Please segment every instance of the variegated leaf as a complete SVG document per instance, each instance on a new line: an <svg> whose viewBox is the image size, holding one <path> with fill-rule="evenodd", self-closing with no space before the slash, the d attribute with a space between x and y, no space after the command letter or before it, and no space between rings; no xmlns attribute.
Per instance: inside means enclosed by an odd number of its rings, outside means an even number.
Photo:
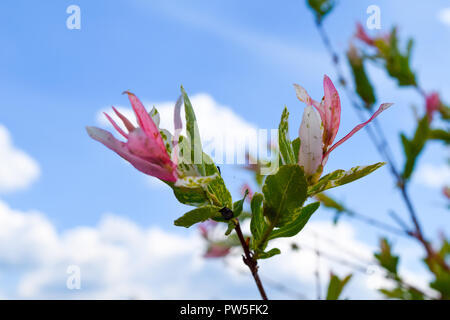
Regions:
<svg viewBox="0 0 450 320"><path fill-rule="evenodd" d="M328 174L320 179L315 185L308 187L308 196L312 196L326 190L346 184L359 179L371 173L386 164L384 162L380 162L375 164L367 166L360 166L354 167L347 171L343 170L337 170L333 172Z"/></svg>
<svg viewBox="0 0 450 320"><path fill-rule="evenodd" d="M215 217L220 216L219 209L221 208L209 205L194 209L188 212L181 217L174 221L175 226L180 226L188 228L193 225L197 223L202 222Z"/></svg>
<svg viewBox="0 0 450 320"><path fill-rule="evenodd" d="M150 110L149 114L157 127L159 127L160 123L160 115L156 108L154 107L152 107L151 112Z"/></svg>
<svg viewBox="0 0 450 320"><path fill-rule="evenodd" d="M296 157L295 157L291 141L289 137L289 132L288 121L289 113L286 106L283 111L278 131L279 148L280 154L280 165L289 164L296 164Z"/></svg>
<svg viewBox="0 0 450 320"><path fill-rule="evenodd" d="M210 183L214 180L218 178L218 174L215 174L211 176L190 176L178 179L175 183L175 187L194 188L205 188Z"/></svg>

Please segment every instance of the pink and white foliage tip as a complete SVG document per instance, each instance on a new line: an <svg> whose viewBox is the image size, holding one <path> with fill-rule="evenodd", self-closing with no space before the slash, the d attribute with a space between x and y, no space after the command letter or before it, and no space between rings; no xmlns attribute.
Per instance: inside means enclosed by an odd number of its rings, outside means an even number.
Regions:
<svg viewBox="0 0 450 320"><path fill-rule="evenodd" d="M440 98L439 94L437 92L433 92L431 93L426 95L425 99L426 101L426 113L428 117L428 121L431 122L433 119L434 113L438 111L441 107L442 104Z"/></svg>
<svg viewBox="0 0 450 320"><path fill-rule="evenodd" d="M320 103L312 99L304 88L297 84L294 85L298 99L308 105L305 109L299 131L300 144L299 157L299 165L303 167L306 175L314 180L319 178L328 159L330 152L343 143L369 123L383 111L392 105L392 103L383 103L379 108L367 121L358 125L340 140L334 144L333 143L338 132L340 124L341 112L341 105L339 95L335 87L329 77L325 75L323 80L324 92L324 96Z"/></svg>
<svg viewBox="0 0 450 320"><path fill-rule="evenodd" d="M139 99L133 93L125 92L128 96L130 102L137 119L138 127L136 127L122 114L117 109L113 107L115 113L123 123L128 132L121 129L117 124L106 112L105 115L114 127L126 140L125 142L118 140L108 131L95 127L86 127L87 131L90 137L98 141L115 152L130 163L138 170L146 174L167 182L176 182L178 178L176 160L172 160L165 146L163 139L157 126Z"/></svg>

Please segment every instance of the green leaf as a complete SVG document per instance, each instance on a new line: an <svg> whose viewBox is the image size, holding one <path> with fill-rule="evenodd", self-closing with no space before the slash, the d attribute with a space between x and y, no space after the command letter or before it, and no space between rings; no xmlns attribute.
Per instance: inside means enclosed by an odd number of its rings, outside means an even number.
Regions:
<svg viewBox="0 0 450 320"><path fill-rule="evenodd" d="M251 207L252 215L250 225L250 229L254 239L254 242L259 240L261 237L264 231L266 223L265 224L262 208L262 203L264 199L263 195L259 193L254 193L254 194L251 201Z"/></svg>
<svg viewBox="0 0 450 320"><path fill-rule="evenodd" d="M388 298L395 299L408 300L405 296L406 293L405 292L401 287L397 287L393 289L380 289L379 291L383 294Z"/></svg>
<svg viewBox="0 0 450 320"><path fill-rule="evenodd" d="M351 215L351 213L348 209L344 207L344 205L329 196L324 193L320 193L313 196L322 203L326 208L333 209L336 211L334 216L333 219L333 224L337 224L339 219L341 216L343 212L345 212L349 215Z"/></svg>
<svg viewBox="0 0 450 320"><path fill-rule="evenodd" d="M182 178L180 178L175 182L174 186L176 187L191 188L191 189L198 188L204 188L214 180L219 179L219 174L215 174L211 176L190 176Z"/></svg>
<svg viewBox="0 0 450 320"><path fill-rule="evenodd" d="M216 165L209 155L208 155L205 153L203 153L202 157L205 170L205 175L207 176L215 174L219 174L220 176L220 173Z"/></svg>
<svg viewBox="0 0 450 320"><path fill-rule="evenodd" d="M201 140L196 118L193 108L188 96L183 87L181 87L181 90L183 97L185 109L186 127L187 136L191 150L190 161L198 167L201 176L205 176L205 167L203 161L203 152Z"/></svg>
<svg viewBox="0 0 450 320"><path fill-rule="evenodd" d="M186 137L180 135L178 143L179 148L178 161L177 169L179 176L183 177L188 176L200 176L200 173L196 165L192 163L191 158L191 149L189 141Z"/></svg>
<svg viewBox="0 0 450 320"><path fill-rule="evenodd" d="M292 146L295 157L295 163L298 163L299 161L298 157L299 159L300 143L301 145L300 138L298 137L292 141Z"/></svg>
<svg viewBox="0 0 450 320"><path fill-rule="evenodd" d="M380 252L374 254L375 257L378 261L380 265L381 266L389 272L394 275L397 275L397 269L399 258L398 256L394 256L391 251L391 247L387 239L382 239L380 242Z"/></svg>
<svg viewBox="0 0 450 320"><path fill-rule="evenodd" d="M276 248L274 248L266 252L257 252L255 258L258 259L267 259L273 257L273 256L281 253L280 249Z"/></svg>
<svg viewBox="0 0 450 320"><path fill-rule="evenodd" d="M335 209L336 211L341 212L346 211L346 208L340 203L326 194L325 193L322 193L315 195L315 198L321 202L324 206L331 209Z"/></svg>
<svg viewBox="0 0 450 320"><path fill-rule="evenodd" d="M337 170L324 176L314 185L308 188L308 196L312 196L319 193L329 189L343 185L354 181L359 179L371 173L386 164L384 162L380 162L375 164L367 166L360 166L354 167L347 171L341 170Z"/></svg>
<svg viewBox="0 0 450 320"><path fill-rule="evenodd" d="M218 176L217 179L216 179L212 181L207 185L206 190L209 199L211 199L212 203L218 206L231 208L232 202L232 198L230 193L226 187L224 182L221 176Z"/></svg>
<svg viewBox="0 0 450 320"><path fill-rule="evenodd" d="M262 189L264 196L264 202L263 209L264 215L268 218L271 223L272 227L281 227L295 220L301 212L301 207L306 199L307 187L307 183L302 168L297 165L285 165L280 167L276 174L268 176Z"/></svg>
<svg viewBox="0 0 450 320"><path fill-rule="evenodd" d="M211 176L195 177L187 177L180 179L175 183L168 183L168 185L172 187L175 196L180 203L195 206L200 206L212 204L221 207L231 207L232 200L231 195L228 191L222 178L218 173Z"/></svg>
<svg viewBox="0 0 450 320"><path fill-rule="evenodd" d="M424 116L418 123L413 139L409 141L402 133L401 137L406 159L404 167L402 177L406 180L410 178L414 169L417 159L424 147L427 140L429 136L429 131L428 116Z"/></svg>
<svg viewBox="0 0 450 320"><path fill-rule="evenodd" d="M236 225L233 220L229 221L228 222L228 227L225 233L225 237L226 236L230 235L233 230L235 229Z"/></svg>
<svg viewBox="0 0 450 320"><path fill-rule="evenodd" d="M446 145L449 145L450 143L450 132L446 130L440 129L433 129L429 131L429 139L434 140L439 140L443 141Z"/></svg>
<svg viewBox="0 0 450 320"><path fill-rule="evenodd" d="M449 120L450 118L450 108L449 106L444 104L441 101L441 106L439 110L439 111L441 115L442 119L447 120Z"/></svg>
<svg viewBox="0 0 450 320"><path fill-rule="evenodd" d="M178 144L179 148L178 160L178 164L177 169L179 173L180 177L197 176L210 176L216 174L220 174L216 166L212 160L207 154L203 153L202 158L203 161L199 164L194 164L191 158L191 146L189 141L190 140L183 136L180 136ZM200 167L204 168L204 174L201 173ZM166 139L164 141L167 147ZM163 130L160 131L163 133Z"/></svg>
<svg viewBox="0 0 450 320"><path fill-rule="evenodd" d="M422 292L419 291L413 288L409 288L407 289L408 295L409 295L408 300L425 300L425 297ZM447 289L448 291L448 286Z"/></svg>
<svg viewBox="0 0 450 320"><path fill-rule="evenodd" d="M188 212L181 217L175 220L174 224L177 226L185 227L187 228L197 223L202 222L215 217L220 216L219 209L220 211L220 207L208 205L209 206L205 206L197 208Z"/></svg>
<svg viewBox="0 0 450 320"><path fill-rule="evenodd" d="M286 106L282 114L279 126L278 133L279 144L280 156L280 165L290 164L294 164L298 162L295 161L295 157L291 141L289 137L289 132L288 121L289 113Z"/></svg>
<svg viewBox="0 0 450 320"><path fill-rule="evenodd" d="M320 22L323 18L325 16L332 10L335 4L335 0L307 0L307 2L309 6L313 11L316 17L317 21L319 21Z"/></svg>
<svg viewBox="0 0 450 320"><path fill-rule="evenodd" d="M202 188L198 188L192 189L193 188L175 187L172 184L172 188L175 196L180 203L188 205L197 207L210 204L210 201L206 193Z"/></svg>
<svg viewBox="0 0 450 320"><path fill-rule="evenodd" d="M302 208L300 213L296 220L280 228L273 231L272 232L269 237L269 240L277 238L286 237L292 237L296 235L301 231L308 221L312 215L320 206L320 202L314 202Z"/></svg>
<svg viewBox="0 0 450 320"><path fill-rule="evenodd" d="M405 155L406 158L410 157L412 153L412 150L411 143L408 138L407 138L405 134L401 133L400 135L403 148Z"/></svg>
<svg viewBox="0 0 450 320"><path fill-rule="evenodd" d="M441 294L441 299L450 300L450 272L443 267L441 263L442 261L447 262L450 255L450 244L446 238L442 239L442 244L434 259L426 259L425 261L431 272L434 274L435 278L430 284L430 287L440 292Z"/></svg>
<svg viewBox="0 0 450 320"><path fill-rule="evenodd" d="M402 286L397 286L396 288L392 289L380 289L379 291L387 297L387 298L405 300L423 300L425 299L424 295L420 292L411 288L407 289L400 287Z"/></svg>
<svg viewBox="0 0 450 320"><path fill-rule="evenodd" d="M242 199L237 201L233 203L233 209L232 209L234 214L234 218L236 218L240 216L243 210L243 205L246 198L248 194L248 190L246 190L243 198Z"/></svg>
<svg viewBox="0 0 450 320"><path fill-rule="evenodd" d="M436 277L436 279L430 283L430 287L440 292L442 296L443 299L449 300L450 298L450 273L445 271L442 271L439 276L440 277Z"/></svg>
<svg viewBox="0 0 450 320"><path fill-rule="evenodd" d="M360 97L365 103L369 110L376 101L373 87L367 75L366 71L364 67L363 59L359 55L356 48L352 47L347 53L347 58L352 70L353 78L355 85L356 91Z"/></svg>
<svg viewBox="0 0 450 320"><path fill-rule="evenodd" d="M196 118L193 108L188 96L183 87L181 87L185 110L187 138L180 136L179 143L179 149L180 149L177 169L180 174L180 179L174 184L168 184L173 188L175 196L181 203L196 206L200 206L212 204L221 207L231 207L232 203L231 195L227 189L218 169L210 157L202 151L202 146Z"/></svg>
<svg viewBox="0 0 450 320"><path fill-rule="evenodd" d="M398 46L398 40L396 27L392 29L388 42L383 38L377 38L375 41L375 45L378 49L380 53L378 57L384 59L386 70L391 77L395 78L400 86L415 86L416 82L415 75L410 66L410 60L413 44L413 40L410 38L407 44L405 53L401 52Z"/></svg>
<svg viewBox="0 0 450 320"><path fill-rule="evenodd" d="M326 300L338 300L346 284L348 283L352 276L352 274L347 275L345 278L341 279L337 276L332 273L330 275L330 280L327 292Z"/></svg>

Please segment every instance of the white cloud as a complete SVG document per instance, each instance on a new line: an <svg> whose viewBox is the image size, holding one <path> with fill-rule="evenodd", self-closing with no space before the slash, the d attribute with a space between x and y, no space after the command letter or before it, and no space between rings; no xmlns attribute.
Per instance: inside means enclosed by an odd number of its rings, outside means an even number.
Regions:
<svg viewBox="0 0 450 320"><path fill-rule="evenodd" d="M195 233L184 236L166 232L157 227L142 228L127 219L112 215L106 215L96 227L78 227L59 233L46 217L36 212L18 212L0 201L0 271L7 272L22 270L15 292L8 292L8 297L33 298L150 298L197 297L197 293L186 291L195 285L185 278L194 275L204 262L201 257L202 243L200 237ZM66 288L67 268L71 265L78 265L81 270L81 290L70 290Z"/></svg>
<svg viewBox="0 0 450 320"><path fill-rule="evenodd" d="M208 94L202 93L193 95L190 99L194 108L204 149L208 153L213 155L216 164L229 163L227 155L232 155L234 160L241 159L244 155L245 147L242 143L248 144L249 141L256 142L257 132L257 127L253 124L245 120L233 111L230 107L222 105L217 102ZM175 102L157 102L155 103L145 103L149 111L154 105L160 114L161 123L159 127L167 129L173 133L174 129L173 119L174 107ZM105 108L98 112L97 117L97 121L103 126L112 127L102 112L107 112L123 128L125 128L114 114L111 108ZM121 107L116 108L136 124L135 117L130 107ZM184 108L182 108L182 119L184 119ZM185 124L184 127L182 134L185 134ZM222 153L216 153L220 149Z"/></svg>
<svg viewBox="0 0 450 320"><path fill-rule="evenodd" d="M417 182L431 188L441 188L450 183L450 168L447 164L435 165L429 164L425 164L420 166L417 173Z"/></svg>
<svg viewBox="0 0 450 320"><path fill-rule="evenodd" d="M37 212L30 212L26 214L12 210L4 203L0 202L0 260L2 265L7 267L18 266L32 266L41 264L52 258L51 253L55 251L55 246L58 242L57 234L52 224L41 214ZM40 248L46 248L42 252Z"/></svg>
<svg viewBox="0 0 450 320"><path fill-rule="evenodd" d="M27 187L39 177L40 173L40 168L36 161L24 152L18 149L12 144L12 140L9 132L6 127L0 124L0 192L9 192L24 189Z"/></svg>
<svg viewBox="0 0 450 320"><path fill-rule="evenodd" d="M443 8L445 9L441 9L438 13L438 18L442 23L450 26L450 8Z"/></svg>
<svg viewBox="0 0 450 320"><path fill-rule="evenodd" d="M228 265L223 265L221 260L204 260L202 256L205 245L196 230L183 230L179 233L165 231L158 227L141 227L125 218L110 214L104 216L96 227L75 227L59 233L50 221L43 215L37 212L22 212L12 209L0 200L0 275L14 273L19 275L11 290L3 282L6 277L0 277L4 298L116 299L138 298L164 299L259 298L247 268L243 265L239 250L235 250L233 256L227 258ZM316 268L316 256L309 248L317 247L323 253L350 260L355 258L350 255L356 255L363 260L370 260L373 249L357 239L355 229L348 224L342 222L336 227L329 222L316 222L312 221L295 239L279 240L274 245L282 250L282 254L267 261L261 261L261 279L271 279L304 294L306 298L315 298L314 272ZM387 284L378 271L374 275L356 274L343 296L354 298L376 298L381 297L373 290ZM322 256L320 266L323 292L328 281L330 269L342 276L352 272L350 268L331 262ZM81 271L81 290L70 290L66 288L67 268L72 265L79 266ZM267 281L266 289L272 298L293 298L279 293ZM290 251L290 245L294 240L302 248L297 252ZM412 284L424 277L409 272ZM351 254L338 250L338 246L347 249ZM332 245L327 239L333 239Z"/></svg>

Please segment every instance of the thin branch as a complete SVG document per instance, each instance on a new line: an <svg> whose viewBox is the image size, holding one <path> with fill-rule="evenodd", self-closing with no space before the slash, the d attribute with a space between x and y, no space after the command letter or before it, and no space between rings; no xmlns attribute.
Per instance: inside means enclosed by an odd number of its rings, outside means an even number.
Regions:
<svg viewBox="0 0 450 320"><path fill-rule="evenodd" d="M344 214L348 217L358 220L368 225L387 232L400 236L407 237L411 237L411 235L407 232L410 232L392 226L388 224L373 218L367 216L348 209L339 212Z"/></svg>
<svg viewBox="0 0 450 320"><path fill-rule="evenodd" d="M359 220L366 223L367 224L374 227L391 233L400 236L408 237L411 236L409 232L405 230L399 229L383 222L365 215L349 210L345 211L345 213L349 216Z"/></svg>
<svg viewBox="0 0 450 320"><path fill-rule="evenodd" d="M303 300L307 298L306 295L298 291L287 286L282 283L267 277L268 276L260 276L264 283L273 288L293 298L300 299L298 300ZM237 268L231 264L225 259L223 261L226 265L226 266L234 269L234 271L240 274L245 275L249 275L244 271L238 268Z"/></svg>
<svg viewBox="0 0 450 320"><path fill-rule="evenodd" d="M244 251L243 260L250 270L254 279L261 296L263 300L268 300L268 299L263 286L260 278L258 274L258 269L257 260L253 258L253 253L250 251L248 243L244 238L240 225L238 218L232 220L235 224L235 230L237 234L240 241L242 247Z"/></svg>
<svg viewBox="0 0 450 320"><path fill-rule="evenodd" d="M301 244L297 246L305 249L315 252L319 251L321 257L325 258L331 262L334 262L349 268L366 276L370 276L369 272L369 266L365 266L361 264L357 264L349 261L345 259L331 255L322 251L317 250L317 248L313 248L305 244ZM435 299L427 294L422 290L412 285L407 283L403 280L398 277L391 275L386 276L392 280L397 282L401 286L406 289L412 290L420 294L429 299Z"/></svg>
<svg viewBox="0 0 450 320"><path fill-rule="evenodd" d="M419 241L423 246L427 254L427 259L430 260L435 259L446 271L450 270L448 264L435 253L430 243L425 237L413 205L411 200L407 191L406 183L395 166L388 142L381 127L377 124L377 120L375 118L375 126L379 137L375 135L370 126L365 127L371 140L380 154L387 162L391 172L395 179L397 185L400 190L403 199L409 212L411 220L415 226L415 231L409 235ZM362 108L359 103L354 100L352 91L349 89L341 68L338 55L334 49L328 36L320 21L316 20L316 25L322 40L332 59L339 81L343 86L348 97L357 113L360 118L363 117ZM416 84L416 88L421 95L425 96L425 91Z"/></svg>
<svg viewBox="0 0 450 320"><path fill-rule="evenodd" d="M393 211L390 211L389 214L392 218L393 220L397 222L397 223L402 229L405 233L406 234L410 236L412 235L412 231L411 231L409 226Z"/></svg>
<svg viewBox="0 0 450 320"><path fill-rule="evenodd" d="M334 262L347 267L364 274L367 274L368 266L366 266L362 264L351 262L351 261L334 256L319 250L317 248L313 248L305 244L300 244L299 247L302 248L309 250L317 254L319 252L320 256L332 262Z"/></svg>
<svg viewBox="0 0 450 320"><path fill-rule="evenodd" d="M356 253L352 250L347 248L341 244L340 244L335 240L337 239L332 239L322 235L315 232L313 232L315 237L324 241L325 241L336 249L339 250L344 253L348 256L351 257L356 260L368 265L373 264L373 261L368 260L366 257L362 257L359 253Z"/></svg>

